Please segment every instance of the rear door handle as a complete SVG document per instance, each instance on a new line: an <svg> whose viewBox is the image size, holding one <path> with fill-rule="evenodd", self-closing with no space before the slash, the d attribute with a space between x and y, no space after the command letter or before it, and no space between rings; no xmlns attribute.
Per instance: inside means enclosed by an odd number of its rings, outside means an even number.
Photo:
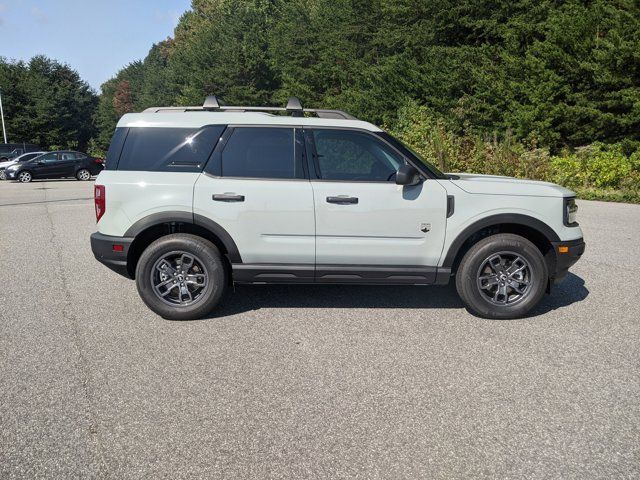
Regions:
<svg viewBox="0 0 640 480"><path fill-rule="evenodd" d="M224 193L226 194L213 194L212 196L212 200L216 201L229 202L244 202L246 196L242 195L232 194L228 194Z"/></svg>
<svg viewBox="0 0 640 480"><path fill-rule="evenodd" d="M327 196L326 199L327 203L342 204L358 204L358 198L356 197L342 196Z"/></svg>

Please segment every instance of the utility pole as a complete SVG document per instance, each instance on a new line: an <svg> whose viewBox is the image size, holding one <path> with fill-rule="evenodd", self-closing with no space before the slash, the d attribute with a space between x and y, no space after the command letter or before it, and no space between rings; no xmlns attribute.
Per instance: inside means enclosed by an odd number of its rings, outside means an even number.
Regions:
<svg viewBox="0 0 640 480"><path fill-rule="evenodd" d="M2 120L2 126L4 141L5 145L7 143L7 139L5 126L3 110L2 103L1 90L0 92L0 116Z"/></svg>

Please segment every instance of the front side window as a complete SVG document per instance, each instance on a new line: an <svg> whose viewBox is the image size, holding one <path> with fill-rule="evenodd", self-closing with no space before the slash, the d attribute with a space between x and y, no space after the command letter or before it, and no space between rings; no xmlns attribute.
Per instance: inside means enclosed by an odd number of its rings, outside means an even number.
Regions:
<svg viewBox="0 0 640 480"><path fill-rule="evenodd" d="M56 153L48 153L50 154L46 154L39 157L38 160L43 162L46 164L50 164L55 163L58 159L58 154Z"/></svg>
<svg viewBox="0 0 640 480"><path fill-rule="evenodd" d="M117 170L192 172L200 172L210 155L224 128L220 126L207 126L200 128L166 128L144 127L129 128L128 133L117 162ZM107 156L110 169L115 156L110 150Z"/></svg>
<svg viewBox="0 0 640 480"><path fill-rule="evenodd" d="M221 176L230 177L288 179L304 178L301 162L296 161L294 135L294 128L248 127L236 127L227 142L221 156Z"/></svg>
<svg viewBox="0 0 640 480"><path fill-rule="evenodd" d="M315 157L316 165L320 178L324 180L349 181L382 182L393 181L399 166L404 163L403 157L383 142L366 133L353 130L313 129L311 134L316 153Z"/></svg>

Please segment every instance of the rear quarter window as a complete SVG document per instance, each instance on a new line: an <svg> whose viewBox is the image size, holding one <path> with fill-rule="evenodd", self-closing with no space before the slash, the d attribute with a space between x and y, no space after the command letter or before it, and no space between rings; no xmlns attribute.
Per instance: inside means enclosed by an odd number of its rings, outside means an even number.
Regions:
<svg viewBox="0 0 640 480"><path fill-rule="evenodd" d="M225 127L221 126L208 126L200 128L157 128L153 127L129 128L121 150L117 164L117 170L145 171L200 172L203 168ZM113 169L110 165L113 160L109 158L111 153L111 146L107 158L107 169ZM118 135L117 130L113 139Z"/></svg>

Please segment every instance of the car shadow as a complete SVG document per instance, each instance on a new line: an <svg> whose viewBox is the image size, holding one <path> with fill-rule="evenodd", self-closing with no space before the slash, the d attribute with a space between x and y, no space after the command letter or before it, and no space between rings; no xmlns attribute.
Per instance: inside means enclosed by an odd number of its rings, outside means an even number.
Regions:
<svg viewBox="0 0 640 480"><path fill-rule="evenodd" d="M545 295L540 304L531 311L528 316L529 318L545 314L550 312L584 300L589 295L589 291L585 285L584 279L572 273L568 273L567 277L559 284L552 286L551 295Z"/></svg>
<svg viewBox="0 0 640 480"><path fill-rule="evenodd" d="M344 308L361 309L429 309L448 308L465 309L457 294L454 283L445 286L377 286L355 285L236 285L223 301L222 305L203 320L230 316L264 308L295 308L336 309ZM554 286L550 295L545 295L540 304L530 313L529 318L541 315L583 300L587 297L589 293L582 278L570 273L560 285Z"/></svg>

